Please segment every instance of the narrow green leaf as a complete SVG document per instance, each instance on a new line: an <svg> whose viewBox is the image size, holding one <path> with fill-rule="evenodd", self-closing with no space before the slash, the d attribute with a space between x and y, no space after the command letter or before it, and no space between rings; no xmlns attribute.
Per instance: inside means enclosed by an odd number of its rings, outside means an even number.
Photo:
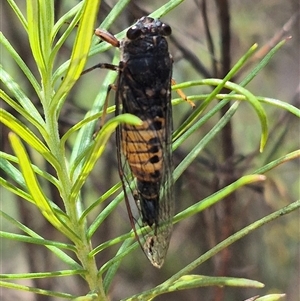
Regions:
<svg viewBox="0 0 300 301"><path fill-rule="evenodd" d="M105 20L101 23L100 28L103 29L108 29L115 21L125 8L130 2L130 0L119 0L110 11L108 15L106 16Z"/></svg>
<svg viewBox="0 0 300 301"><path fill-rule="evenodd" d="M172 145L173 151L177 149L181 144L203 125L218 112L228 103L228 101L223 99L214 106L197 121L191 126L187 128L181 128L183 134L177 138L173 136L173 143ZM243 95L243 99L246 99ZM189 97L189 99L191 99L192 100L193 99ZM213 138L213 137L214 136L210 137Z"/></svg>
<svg viewBox="0 0 300 301"><path fill-rule="evenodd" d="M264 285L263 283L253 280L243 278L225 277L214 277L199 275L186 275L181 277L170 286L171 291L200 287L213 285L220 286L244 287L262 288Z"/></svg>
<svg viewBox="0 0 300 301"><path fill-rule="evenodd" d="M49 246L53 246L60 249L66 249L76 252L76 250L74 246L72 245L58 242L44 239L30 237L28 236L18 234L2 231L0 231L0 237L16 241L29 243L38 245Z"/></svg>
<svg viewBox="0 0 300 301"><path fill-rule="evenodd" d="M114 211L118 204L119 204L123 201L124 197L124 195L122 191L115 199L108 204L94 220L88 229L87 234L88 238L91 238L92 236L96 231L105 219L110 215L112 211ZM82 216L87 213L85 212L83 212ZM96 205L99 202L95 202ZM101 250L101 246L100 248L97 250ZM91 205L94 207L94 204ZM82 219L82 217L81 216L81 221Z"/></svg>
<svg viewBox="0 0 300 301"><path fill-rule="evenodd" d="M262 151L266 143L268 135L268 127L266 114L262 106L255 96L249 91L241 86L234 83L228 81L224 83L224 80L216 79L202 79L204 80L186 82L181 84L176 85L172 88L177 89L182 89L182 88L200 85L210 85L220 87L221 84L223 88L227 88L245 96L247 101L252 105L258 116L260 121L262 130L260 146L260 151ZM179 131L174 134L174 139L180 135L182 126L181 126ZM190 122L189 124L188 126L190 126Z"/></svg>
<svg viewBox="0 0 300 301"><path fill-rule="evenodd" d="M49 60L52 46L52 42L53 42L51 34L54 26L54 13L55 7L54 1L50 1L38 0L39 2L39 7L40 21L42 21L38 23L40 35L41 35L41 42L43 54L47 63L48 70L50 70L50 67L49 69L50 66L52 70L53 61Z"/></svg>
<svg viewBox="0 0 300 301"><path fill-rule="evenodd" d="M89 58L90 57L96 54L102 53L103 52L113 47L113 46L108 43L99 43L99 38L98 38L96 46L95 44L88 53ZM61 81L61 78L65 76L65 71L69 69L68 68L70 64L70 60L69 60L65 62L54 72L53 77L53 82ZM119 37L119 35L114 35L117 37ZM92 36L91 39L92 41Z"/></svg>
<svg viewBox="0 0 300 301"><path fill-rule="evenodd" d="M17 187L1 177L0 178L0 185L5 188L9 191L23 199L28 201L31 203L35 204L32 198L32 196L23 190Z"/></svg>
<svg viewBox="0 0 300 301"><path fill-rule="evenodd" d="M19 185L24 188L26 187L26 185L23 177L20 171L5 158L5 157L9 156L9 155L3 152L1 152L0 167L5 173L7 175L14 181ZM13 162L18 160L15 156L11 156Z"/></svg>
<svg viewBox="0 0 300 301"><path fill-rule="evenodd" d="M45 78L46 71L48 68L43 51L44 51L44 42L42 34L43 30L42 29L41 6L41 1L31 0L27 0L27 9L28 31L28 35L29 41L33 56L42 78ZM53 1L48 1L51 2Z"/></svg>
<svg viewBox="0 0 300 301"><path fill-rule="evenodd" d="M79 222L83 220L93 209L97 207L102 203L109 197L115 193L119 190L120 190L122 186L121 182L118 182L118 183L108 190L95 202L86 208L80 217L80 218ZM89 230L87 234L89 236L90 227ZM104 211L101 211L101 217L103 212ZM100 223L101 225L101 222Z"/></svg>
<svg viewBox="0 0 300 301"><path fill-rule="evenodd" d="M18 158L16 157L0 151L0 168L4 170L7 175L9 176L17 183L22 187L25 187L25 182L19 170L15 168L12 164L7 161L10 161L19 164ZM45 171L40 169L40 168L33 164L32 163L32 168L36 174L40 175L41 176L54 185L59 189L60 185L57 179L53 176Z"/></svg>
<svg viewBox="0 0 300 301"><path fill-rule="evenodd" d="M33 200L31 195L26 192L27 189L25 181L21 172L14 166L7 160L9 160L19 165L19 161L17 157L7 154L3 152L0 152L0 167L5 173L9 177L23 189L17 187L11 183L9 183L6 179L0 178L0 184L5 188L15 194L31 203L35 204ZM32 168L34 172L43 177L48 181L54 185L60 190L60 184L56 178L32 164ZM67 222L65 213L55 204L49 200L48 201L51 205L59 216L62 221Z"/></svg>
<svg viewBox="0 0 300 301"><path fill-rule="evenodd" d="M28 25L27 22L25 18L20 10L16 4L14 0L7 0L7 1L11 7L18 18L20 22L26 31L29 29L27 29Z"/></svg>
<svg viewBox="0 0 300 301"><path fill-rule="evenodd" d="M0 78L1 80L6 86L9 90L14 96L18 102L24 109L27 113L32 115L32 119L33 117L39 125L44 125L44 121L40 114L29 98L27 97L20 87L8 73L0 66Z"/></svg>
<svg viewBox="0 0 300 301"><path fill-rule="evenodd" d="M132 229L131 231L125 234L121 235L117 237L107 241L96 247L89 253L89 256L94 256L104 250L117 244L119 244L123 242L128 239L135 239L135 235ZM99 272L99 274L103 274L101 273L105 271L101 268ZM141 233L141 230L139 229L140 230L136 232L139 234ZM137 245L138 247L138 243L136 241Z"/></svg>
<svg viewBox="0 0 300 301"><path fill-rule="evenodd" d="M269 171L282 164L300 157L300 150L296 150L296 151L289 153L269 163L254 171L255 174L263 174Z"/></svg>
<svg viewBox="0 0 300 301"><path fill-rule="evenodd" d="M69 266L70 268L75 269L81 270L83 268L77 262L59 248L60 244L57 248L56 245L51 245L51 243L47 244L45 244L45 247L49 249L51 251L59 258ZM16 219L1 211L0 210L0 215L12 224L31 237L40 240L44 240L44 238L39 235L35 232L27 227L23 224L16 220Z"/></svg>
<svg viewBox="0 0 300 301"><path fill-rule="evenodd" d="M61 298L70 299L70 300L77 297L66 293L62 293L48 290L41 289L23 285L13 283L5 281L0 281L0 286L3 287L12 289L17 290L25 291L30 292L37 294L45 295L55 297Z"/></svg>
<svg viewBox="0 0 300 301"><path fill-rule="evenodd" d="M149 15L152 17L155 18L159 18L165 15L176 7L184 1L185 0L171 0L165 4L158 9Z"/></svg>
<svg viewBox="0 0 300 301"><path fill-rule="evenodd" d="M189 153L180 163L174 171L173 176L174 174L174 179L177 180L184 171L197 157L201 151L222 129L228 122L232 117L236 111L237 108L239 104L239 102L235 102L226 113L218 122L196 145ZM194 124L191 129L192 133L195 130L193 126L197 127L201 125L204 120L199 120L198 123ZM185 139L190 133L188 132L183 138Z"/></svg>
<svg viewBox="0 0 300 301"><path fill-rule="evenodd" d="M54 167L59 168L59 164L56 159L45 145L31 132L29 128L28 128L11 114L2 109L0 109L0 121L4 124L19 136L31 146L36 150L50 163L54 166Z"/></svg>
<svg viewBox="0 0 300 301"><path fill-rule="evenodd" d="M300 109L284 101L279 101L281 100L266 97L258 96L257 97L257 98L260 102L275 106L275 107L283 109L293 114L297 117L300 118Z"/></svg>
<svg viewBox="0 0 300 301"><path fill-rule="evenodd" d="M266 143L268 136L268 128L267 117L265 112L262 106L255 96L250 92L244 88L236 84L227 82L225 86L232 90L233 90L238 93L245 95L248 101L252 106L256 112L259 118L261 125L261 132L262 130L261 137L260 148L260 152L262 152Z"/></svg>
<svg viewBox="0 0 300 301"><path fill-rule="evenodd" d="M277 51L284 45L287 40L288 39L284 39L284 40L279 42L276 46L272 48L270 52L268 52L266 56L260 61L258 65L254 67L252 71L238 84L244 87L254 78L255 78L260 71L266 66Z"/></svg>
<svg viewBox="0 0 300 301"><path fill-rule="evenodd" d="M84 183L86 179L92 170L95 164L98 159L102 154L105 148L107 142L109 138L119 124L123 122L131 124L136 125L140 124L141 122L139 118L130 114L123 114L118 116L117 116L108 121L98 133L92 146L89 152L86 157L86 160L80 172L79 176L76 180L71 190L70 200L73 201L77 198L79 191Z"/></svg>
<svg viewBox="0 0 300 301"><path fill-rule="evenodd" d="M28 29L28 35L30 44L34 58L43 80L48 79L52 69L53 65L53 61L50 60L50 55L52 46L51 33L54 23L54 1L32 0L27 0L27 7ZM45 82L42 83L45 85Z"/></svg>
<svg viewBox="0 0 300 301"><path fill-rule="evenodd" d="M102 111L98 113L85 118L76 124L66 132L62 138L60 144L62 145L60 146L63 150L64 149L66 141L70 138L70 136L80 129L84 126L88 124L93 121L98 120L102 115Z"/></svg>
<svg viewBox="0 0 300 301"><path fill-rule="evenodd" d="M76 297L77 298L72 299L72 301L95 301L99 300L99 295L95 293L89 293L88 295Z"/></svg>
<svg viewBox="0 0 300 301"><path fill-rule="evenodd" d="M144 292L139 294L125 300L148 300L160 295L167 293L176 291L201 287L211 286L245 287L260 288L264 287L264 284L254 280L240 278L226 277L213 277L198 275L186 275L181 277L173 283L169 285L162 286L162 285L150 290L150 292Z"/></svg>
<svg viewBox="0 0 300 301"><path fill-rule="evenodd" d="M61 108L63 100L65 99L66 95L71 88L79 77L84 67L87 57L88 53L91 43L91 38L93 34L94 25L96 16L98 12L98 7L100 3L100 0L96 0L92 1L85 1L82 11L82 17L80 21L73 50L71 56L70 64L68 68L67 72L62 82L52 100L51 107L53 111L57 111L57 108Z"/></svg>
<svg viewBox="0 0 300 301"><path fill-rule="evenodd" d="M35 203L31 195L26 192L27 188L24 178L21 172L17 169L9 162L4 158L8 158L12 161L18 164L19 163L18 158L9 155L1 152L0 167L6 174L12 178L14 182L18 183L23 189L21 189L10 183L6 180L0 177L0 183L3 187L31 203L35 204ZM48 181L52 183L59 189L60 185L58 181L53 176L49 174L44 171L42 171L37 167L32 164L32 168L35 172L43 177ZM64 212L54 203L49 200L47 200L60 219L63 223L67 224L69 223L68 218Z"/></svg>
<svg viewBox="0 0 300 301"><path fill-rule="evenodd" d="M257 182L263 181L267 178L265 176L257 174L252 174L254 175L247 175L240 178L236 181L229 185L223 188L206 198L200 201L184 210L179 213L174 217L174 221L175 223L179 221L187 218L197 213L202 211L207 208L213 205L238 189L246 185Z"/></svg>
<svg viewBox="0 0 300 301"><path fill-rule="evenodd" d="M58 229L68 237L72 240L77 240L76 234L65 226L57 217L54 210L50 205L45 196L38 182L34 172L31 166L31 163L23 145L18 137L14 133L10 133L9 138L13 149L15 153L19 160L20 168L26 183L27 188L29 191L36 205L39 209L43 215L54 227Z"/></svg>
<svg viewBox="0 0 300 301"><path fill-rule="evenodd" d="M58 32L62 26L65 26L67 21L68 21L81 10L84 3L82 2L80 2L73 7L58 19L56 23L54 25L52 29L51 37L52 41L54 41ZM71 31L73 30L73 26L71 26ZM68 27L70 27L70 23ZM65 33L64 31L63 36Z"/></svg>
<svg viewBox="0 0 300 301"><path fill-rule="evenodd" d="M6 274L0 274L0 278L3 279L41 279L45 278L62 277L74 275L77 275L82 274L86 271L82 270L62 270L60 271L43 272L35 273L10 274L4 275Z"/></svg>
<svg viewBox="0 0 300 301"><path fill-rule="evenodd" d="M212 82L211 86L216 86L212 92L208 96L202 104L193 111L193 112L186 120L176 131L173 136L176 140L182 133L182 128L189 128L194 122L214 99L217 94L224 88L226 83L241 69L247 60L253 55L257 48L255 43L247 52L245 55L243 55L222 80L218 79L215 83ZM172 86L173 90L179 89L183 89L189 87L191 82L184 83L177 85ZM207 80L210 81L210 79ZM197 81L200 82L202 81Z"/></svg>
<svg viewBox="0 0 300 301"><path fill-rule="evenodd" d="M55 59L55 55L56 56L58 51L72 32L77 25L80 19L81 15L81 10L84 3L85 2L80 2L60 18L54 26L52 30L51 37L52 43L54 42L56 37L57 33L62 26L66 24L69 20L71 18L75 15L71 22L67 28L59 38L59 39L55 44L51 53L51 61Z"/></svg>
<svg viewBox="0 0 300 301"><path fill-rule="evenodd" d="M40 99L40 86L37 81L36 79L28 67L10 43L5 37L1 31L0 33L0 40L2 45L6 48L10 55L18 65L23 72L26 77L29 81L34 89L36 93L39 97Z"/></svg>
<svg viewBox="0 0 300 301"><path fill-rule="evenodd" d="M0 90L0 96L9 106L15 110L20 114L39 130L40 134L44 137L47 137L47 133L45 129L44 124L40 124L33 116L34 115L30 113L18 104L4 92L5 91Z"/></svg>
<svg viewBox="0 0 300 301"><path fill-rule="evenodd" d="M133 231L130 232L132 237L128 239L126 239L120 248L115 256L104 264L102 266L98 274L99 275L103 274L106 270L110 270L113 274L114 269L116 272L116 270L121 263L122 259L129 254L139 246L138 242L136 241L135 240ZM112 280L111 278L110 280L107 278L108 281ZM112 278L112 273L111 276Z"/></svg>
<svg viewBox="0 0 300 301"><path fill-rule="evenodd" d="M256 299L254 300L257 301L275 301L286 300L286 294L268 294L270 295L263 296Z"/></svg>
<svg viewBox="0 0 300 301"><path fill-rule="evenodd" d="M125 240L122 245L119 249L115 257L110 261L109 261L101 267L98 274L101 275L107 270L106 274L105 272L105 277L103 281L103 285L106 293L108 292L111 284L112 283L116 273L122 261L121 260L128 254L138 247L138 243L136 242L132 244L133 240L133 238L132 238ZM119 260L112 261L116 258Z"/></svg>
<svg viewBox="0 0 300 301"><path fill-rule="evenodd" d="M19 135L25 141L40 153L44 155L48 153L51 155L47 147L31 132L29 128L28 128L16 118L12 115L6 111L2 109L0 109L0 121L13 131Z"/></svg>

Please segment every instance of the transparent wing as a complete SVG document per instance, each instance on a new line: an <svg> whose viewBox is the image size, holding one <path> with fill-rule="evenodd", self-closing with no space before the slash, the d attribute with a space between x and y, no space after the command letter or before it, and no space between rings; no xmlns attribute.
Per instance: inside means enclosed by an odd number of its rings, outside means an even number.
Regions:
<svg viewBox="0 0 300 301"><path fill-rule="evenodd" d="M172 111L170 99L170 93L157 104L155 100L152 104L151 99L142 93L138 99L135 92L130 90L135 88L127 83L125 78L123 78L124 74L120 73L118 83L118 87L116 95L116 114L123 112L135 114L143 120L142 126L133 126L125 124L118 127L117 132L117 148L119 172L123 187L125 196L125 200L131 224L137 239L142 249L152 264L157 267L161 267L167 252L172 230L172 220L174 212L173 177L173 169L171 141L172 123ZM129 197L126 192L129 188L134 199L137 209L132 207L133 202L129 202ZM133 212L138 212L138 216L134 216ZM143 102L142 99L148 99ZM125 79L125 83L121 81ZM170 90L170 86L166 87Z"/></svg>

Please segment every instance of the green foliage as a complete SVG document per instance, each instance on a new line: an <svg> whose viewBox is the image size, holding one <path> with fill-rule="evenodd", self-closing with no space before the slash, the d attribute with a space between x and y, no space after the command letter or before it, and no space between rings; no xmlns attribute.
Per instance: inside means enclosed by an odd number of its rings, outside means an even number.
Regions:
<svg viewBox="0 0 300 301"><path fill-rule="evenodd" d="M21 231L23 235L1 231L1 238L43 246L48 249L60 260L69 266L70 270L1 275L3 287L56 297L63 299L86 300L108 300L108 292L113 279L123 258L138 246L133 241L133 233L125 234L94 248L91 242L94 233L101 225L104 219L116 208L123 198L123 194L118 195L90 224L87 218L96 207L121 188L120 182L103 194L98 201L86 207L81 198L81 189L85 184L97 161L101 157L111 135L120 123L139 124L139 119L134 116L126 114L110 119L92 140L96 120L103 114L96 109L104 103L107 85L112 82L116 75L111 71L104 82L99 95L86 118L72 127L60 138L59 133L59 118L70 91L80 76L89 55L106 51L110 46L104 43L91 45L94 25L100 1L83 1L64 14L59 20L54 20L54 1L27 1L27 20L13 0L8 0L10 5L21 25L27 33L33 57L36 63L39 78L35 77L11 44L1 32L1 44L22 71L35 92L43 108L43 117L10 73L1 66L0 76L7 92L0 90L0 97L8 106L22 116L22 120L17 119L8 109L1 109L0 120L10 130L9 139L14 155L2 152L0 165L7 179L0 177L1 185L13 194L34 205L51 225L68 239L70 243L47 240L19 221L1 210L2 217ZM261 135L260 150L262 151L267 141L268 129L267 116L262 104L266 103L300 117L300 111L294 107L278 100L256 96L244 88L268 62L286 41L282 41L255 67L239 85L229 82L232 78L246 63L256 50L255 45L240 59L224 79L208 79L181 83L172 88L177 89L184 89L188 87L204 85L215 87L209 95L189 95L189 100L202 101L188 118L174 133L174 150L227 104L233 101L228 111L188 154L175 170L174 177L176 181L204 148L224 127L237 111L241 102L247 102L254 109L261 124ZM267 223L300 207L299 200L255 222L226 239L179 271L157 287L140 293L125 300L151 300L156 296L173 291L205 286L263 287L261 283L253 280L222 277L212 277L189 274L198 266L234 242ZM256 182L263 181L265 172L295 158L300 156L300 151L295 151L273 161L251 174L242 177L230 185L181 212L174 218L174 222L179 222L213 205L241 187ZM16 284L10 280L73 276L80 275L88 283L90 294L79 296ZM73 31L77 32L70 59L54 71L55 62L65 41ZM61 209L48 198L40 183L41 179L54 185L61 197L65 210ZM116 256L99 268L96 263L95 256L105 249L123 242ZM105 28L111 25L129 1L119 1L100 27ZM53 176L33 162L29 153L35 151L54 168L56 176ZM167 13L183 1L170 1L151 15L158 18ZM76 140L71 155L66 150L66 142L74 136ZM256 300L279 300L279 295L270 295ZM62 36L57 36L60 27L68 25ZM218 104L205 111L214 99L220 100ZM71 250L77 257L78 263L66 252ZM219 94L224 87L232 91L228 94ZM179 105L183 99L173 99L173 105ZM124 36L123 32L116 36L120 38ZM114 108L110 107L107 112L112 112Z"/></svg>

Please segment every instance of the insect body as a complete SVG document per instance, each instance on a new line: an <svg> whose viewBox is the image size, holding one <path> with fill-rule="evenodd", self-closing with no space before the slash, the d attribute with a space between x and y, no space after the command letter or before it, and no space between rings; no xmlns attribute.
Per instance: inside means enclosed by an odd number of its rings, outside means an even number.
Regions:
<svg viewBox="0 0 300 301"><path fill-rule="evenodd" d="M142 124L137 126L122 124L117 130L117 139L119 171L123 186L127 208L133 229L144 252L152 264L157 267L161 267L167 252L171 234L174 202L172 174L173 170L171 142L172 120L171 93L172 58L168 51L168 46L165 36L171 35L171 28L160 20L149 17L143 17L127 31L127 37L119 42L109 34L101 31L97 32L101 38L120 48L121 52L121 60L118 67L112 66L108 67L119 71L116 89L116 114L129 113L137 116L142 120ZM130 174L133 176L135 184L132 193L139 209L143 226L148 226L146 230L142 229L142 234L138 237L131 208L126 193L126 188L132 186ZM129 175L126 171L126 165L129 166ZM107 64L102 64L101 68L107 68Z"/></svg>

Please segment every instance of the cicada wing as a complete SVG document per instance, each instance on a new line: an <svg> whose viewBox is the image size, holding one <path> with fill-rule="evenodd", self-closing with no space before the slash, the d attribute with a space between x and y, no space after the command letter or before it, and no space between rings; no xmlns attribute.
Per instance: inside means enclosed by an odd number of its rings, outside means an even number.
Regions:
<svg viewBox="0 0 300 301"><path fill-rule="evenodd" d="M168 101L164 108L162 126L157 129L157 125L151 114L144 111L139 116L144 121L141 126L120 125L117 130L117 137L119 172L124 190L126 205L131 224L137 239L147 257L154 266L161 267L167 252L170 240L172 229L172 220L174 213L173 170L171 136L172 130L172 114L170 101ZM134 198L140 215L136 218L134 217L135 207L133 209L126 192L129 187ZM120 98L117 105L117 115L120 111L121 104L125 100ZM120 97L120 91L117 93Z"/></svg>

